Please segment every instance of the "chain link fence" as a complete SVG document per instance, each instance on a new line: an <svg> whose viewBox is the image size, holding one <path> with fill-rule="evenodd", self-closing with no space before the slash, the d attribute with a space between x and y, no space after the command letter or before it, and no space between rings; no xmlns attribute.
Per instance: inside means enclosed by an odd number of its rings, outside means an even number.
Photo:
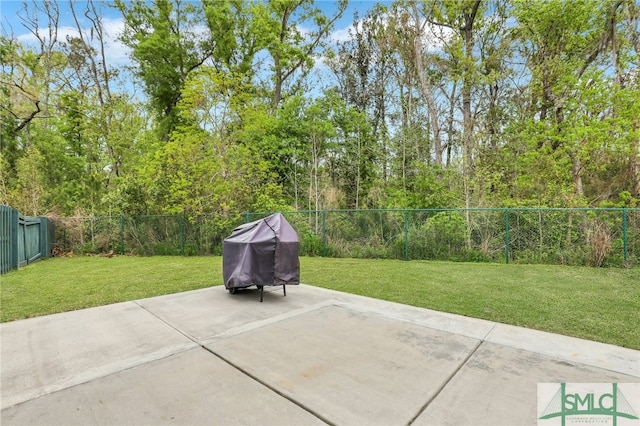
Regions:
<svg viewBox="0 0 640 426"><path fill-rule="evenodd" d="M510 263L534 263L603 266L631 266L640 264L640 209L477 209L381 210L348 210L296 211L283 213L299 234L300 255L336 257L442 260ZM264 213L189 216L181 215L124 217L50 217L55 226L55 245L60 252L91 253L109 253L140 255L221 255L222 242L236 226L269 215Z"/></svg>
<svg viewBox="0 0 640 426"><path fill-rule="evenodd" d="M114 253L145 256L162 255L222 255L222 240L230 234L233 229L245 220L246 214L233 214L229 215L200 215L192 217L184 215L121 216L105 217L50 217L55 227L55 249L61 253L94 254Z"/></svg>

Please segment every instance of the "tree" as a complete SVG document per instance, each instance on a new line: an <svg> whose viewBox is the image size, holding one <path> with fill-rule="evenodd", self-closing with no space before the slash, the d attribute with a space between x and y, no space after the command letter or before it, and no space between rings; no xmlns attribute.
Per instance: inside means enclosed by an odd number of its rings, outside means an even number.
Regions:
<svg viewBox="0 0 640 426"><path fill-rule="evenodd" d="M553 180L560 181L559 176L569 176L573 191L560 191L566 195L561 201L564 205L585 204L584 174L599 151L610 144L605 141L618 133L611 127L614 122L612 93L617 91L617 86L604 72L607 50L611 47L612 37L611 25L616 26L616 15L621 2L604 3L597 1L577 2L547 1L535 3L516 3L515 14L520 24L516 32L522 54L529 60L531 77L528 88L532 101L530 105L533 123L529 128L543 137L527 134L527 140L536 140L536 146L529 146L532 151L554 158L553 166L564 168L553 173ZM615 49L614 57L618 57L619 52Z"/></svg>
<svg viewBox="0 0 640 426"><path fill-rule="evenodd" d="M397 65L387 25L387 8L381 5L377 5L361 19L356 15L349 31L350 39L338 44L336 53L330 56L328 63L337 79L337 91L346 104L361 112L371 130L371 136L377 145L379 167L384 183L389 179L389 115L392 109L393 92L394 88L391 83L393 78L393 68Z"/></svg>
<svg viewBox="0 0 640 426"><path fill-rule="evenodd" d="M413 49L410 50L413 62L420 86L421 94L427 102L433 138L436 165L443 166L443 145L441 135L441 126L438 119L440 112L436 105L433 86L431 81L431 77L427 75L427 71L424 62L427 52L424 51L423 40L428 37L427 28L428 24L433 25L434 21L427 16L423 16L424 11L419 11L418 5L416 0L410 0L409 5L411 14L409 19L412 21L413 27L412 35ZM427 7L424 3L422 7ZM436 25L443 25L438 23Z"/></svg>
<svg viewBox="0 0 640 426"><path fill-rule="evenodd" d="M331 103L332 99L324 97L318 99L311 103L305 108L303 117L306 136L306 142L309 155L309 164L308 168L309 174L308 206L309 210L320 210L323 208L321 198L321 183L322 173L321 166L329 145L335 136L336 129L330 119L330 114L333 109ZM316 216L316 230L318 230L318 219Z"/></svg>
<svg viewBox="0 0 640 426"><path fill-rule="evenodd" d="M236 75L245 76L249 82L255 75L258 68L254 66L255 55L266 46L263 25L267 6L262 2L253 3L242 0L231 0L227 1L213 0L204 0L203 5L207 26L212 38L215 42L215 48L213 52L213 57L219 69L224 69Z"/></svg>
<svg viewBox="0 0 640 426"><path fill-rule="evenodd" d="M616 82L620 87L620 99L625 99L625 113L620 114L623 127L629 131L629 170L631 178L630 192L640 205L640 73L637 69L640 65L640 5L632 0L627 0L622 3L620 15L616 15L623 24L621 29L616 32L617 25L611 25L612 39L615 55L614 60L616 64ZM621 35L616 43L616 34ZM624 45L626 39L628 45Z"/></svg>
<svg viewBox="0 0 640 426"><path fill-rule="evenodd" d="M415 29L405 3L397 2L392 7L382 36L375 37L384 48L393 51L388 62L392 84L390 92L395 95L392 101L387 94L390 104L385 110L389 118L389 128L393 127L397 129L394 134L389 135L389 173L391 177L389 184L394 187L399 186L402 193L406 192L410 182L417 172L416 166L421 162L431 162L432 139L439 137L440 127L438 119L440 113L435 113L433 109L437 109L433 93L421 92L415 62ZM438 124L434 129L434 119Z"/></svg>
<svg viewBox="0 0 640 426"><path fill-rule="evenodd" d="M237 143L238 126L241 121L247 98L242 80L208 66L204 66L192 73L187 80L176 109L181 124L169 136L169 141L148 157L142 172L149 192L152 196L152 206L158 213L185 213L191 215L210 213L225 213L249 210L261 189L269 184L266 174L267 167L261 157L245 145Z"/></svg>
<svg viewBox="0 0 640 426"><path fill-rule="evenodd" d="M24 91L20 82L24 77L17 75L19 71L20 46L15 39L6 38L3 34L0 38L0 71L0 139L2 143L0 147L3 158L4 179L8 179L8 170L15 171L15 164L19 156L17 135L22 128L21 124L25 119L20 116L25 113L19 111L17 103L21 101L21 97L25 95L27 100L32 99ZM40 112L37 108L27 113L27 121L31 120ZM34 105L39 108L39 103Z"/></svg>
<svg viewBox="0 0 640 426"><path fill-rule="evenodd" d="M332 17L326 17L319 8L313 6L313 0L275 0L268 3L268 13L264 27L267 36L266 47L272 60L273 84L272 110L275 111L279 106L283 97L284 85L292 80L295 74L299 71L304 75L313 65L314 57L323 46L324 41L335 23L342 15L347 5L347 0L339 0L336 5L336 11ZM312 25L312 29L306 34L301 33L301 28L306 24Z"/></svg>
<svg viewBox="0 0 640 426"><path fill-rule="evenodd" d="M209 35L202 36L203 25L206 21L203 10L199 4L181 0L158 0L151 3L141 0L130 2L116 0L115 5L122 13L125 21L125 27L121 39L123 43L132 49L132 59L136 65L135 73L143 82L152 107L160 120L162 138L168 141L168 135L180 124L175 108L181 97L185 82L189 75L205 63L213 55L215 44Z"/></svg>
<svg viewBox="0 0 640 426"><path fill-rule="evenodd" d="M93 0L88 0L85 5L84 16L92 23L88 31L84 29L78 17L76 7L73 2L68 3L77 31L77 36L67 36L67 56L69 63L77 75L77 82L82 85L85 80L92 81L100 106L103 106L111 100L111 78L115 73L108 65L105 51L106 36L103 24L102 12L96 5ZM93 46L97 42L97 47Z"/></svg>
<svg viewBox="0 0 640 426"><path fill-rule="evenodd" d="M261 188L263 167L252 157L251 152L242 146L228 145L218 138L203 131L187 131L183 129L174 131L169 140L149 161L144 173L147 187L152 195L156 213L172 214L183 213L194 215L209 213L225 213L241 211L247 211Z"/></svg>
<svg viewBox="0 0 640 426"><path fill-rule="evenodd" d="M35 17L29 15L25 4L21 18L35 36L40 50L36 51L22 46L15 38L2 35L0 39L0 49L2 69L0 79L2 100L0 110L2 124L0 149L8 169L4 174L8 192L16 195L19 191L28 187L27 178L23 177L28 169L31 176L36 174L36 167L38 179L34 179L34 185L45 185L47 181L47 171L44 159L25 159L30 155L36 156L43 155L46 160L46 144L53 129L52 123L55 110L53 100L63 89L54 83L65 68L65 56L55 49L56 29L49 29L48 36L43 35ZM29 211L36 209L46 209L45 193L31 198L29 205L22 202ZM46 15L54 24L57 18L56 6L46 2L35 5L51 15Z"/></svg>
<svg viewBox="0 0 640 426"><path fill-rule="evenodd" d="M7 195L7 199L5 202L12 206L24 214L35 216L46 214L48 209L45 203L45 187L42 174L42 165L44 161L44 157L35 146L27 148L27 153L17 161L15 181Z"/></svg>
<svg viewBox="0 0 640 426"><path fill-rule="evenodd" d="M428 23L436 27L450 29L452 37L446 44L446 49L450 56L450 62L454 71L450 77L461 81L462 110L462 163L465 197L465 206L470 208L471 198L471 181L474 162L473 155L475 149L474 124L474 115L472 109L472 91L478 86L478 67L475 49L478 22L484 13L481 7L481 0L452 1L443 0L423 3L423 27ZM420 23L416 1L411 1L416 22ZM418 33L423 34L423 30Z"/></svg>
<svg viewBox="0 0 640 426"><path fill-rule="evenodd" d="M336 130L335 142L332 149L333 163L332 177L333 185L341 189L345 196L347 208L360 209L363 205L362 200L366 198L369 189L376 176L377 152L375 141L372 136L371 129L364 113L353 107L348 106L336 96L335 92L329 92L324 96L331 99L333 105L332 118L333 125Z"/></svg>

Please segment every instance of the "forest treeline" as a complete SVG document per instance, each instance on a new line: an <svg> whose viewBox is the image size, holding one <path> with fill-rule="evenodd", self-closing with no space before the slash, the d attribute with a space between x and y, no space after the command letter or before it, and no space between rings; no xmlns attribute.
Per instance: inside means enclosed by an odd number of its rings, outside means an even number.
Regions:
<svg viewBox="0 0 640 426"><path fill-rule="evenodd" d="M21 42L4 18L0 47L0 201L30 215L98 215L191 214L294 209L484 207L546 206L551 207L637 207L640 199L640 5L634 0L403 0L375 5L354 18L347 35L336 39L335 23L345 18L346 0L337 1L331 9L309 0L244 1L240 0L69 1L61 12L61 2L46 0L26 2L11 24L29 31L33 43ZM130 65L122 68L111 63L105 13L108 9L119 12L125 28L116 36L130 51ZM75 23L75 30L61 29L61 15Z"/></svg>

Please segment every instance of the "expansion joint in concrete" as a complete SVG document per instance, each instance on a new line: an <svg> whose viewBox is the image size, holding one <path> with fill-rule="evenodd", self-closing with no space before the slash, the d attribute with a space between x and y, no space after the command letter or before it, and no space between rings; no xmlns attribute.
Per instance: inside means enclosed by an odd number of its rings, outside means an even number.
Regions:
<svg viewBox="0 0 640 426"><path fill-rule="evenodd" d="M208 352L248 377L264 386L273 392L286 399L294 404L317 418L328 425L334 426L336 425L314 410L288 396L259 378L207 347L202 342L182 331L141 305L137 304L143 309L156 318L174 330L190 340Z"/></svg>
<svg viewBox="0 0 640 426"><path fill-rule="evenodd" d="M280 396L286 399L294 404L317 418L328 425L335 426L335 424L314 410L287 395L263 380L242 368L209 348L201 346L210 353L255 381L259 383Z"/></svg>
<svg viewBox="0 0 640 426"><path fill-rule="evenodd" d="M414 423L415 421L428 407L438 396L445 388L449 383L458 373L462 368L477 351L484 342L486 337L490 333L490 329L483 338L478 340L477 344L475 346L464 359L451 374L441 385L434 393L422 406L418 411L411 419L407 424L408 426Z"/></svg>

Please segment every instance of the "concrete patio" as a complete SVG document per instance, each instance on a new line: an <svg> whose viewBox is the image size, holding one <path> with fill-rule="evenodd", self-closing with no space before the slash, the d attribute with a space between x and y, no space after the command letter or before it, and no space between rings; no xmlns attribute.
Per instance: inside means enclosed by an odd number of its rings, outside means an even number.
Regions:
<svg viewBox="0 0 640 426"><path fill-rule="evenodd" d="M291 425L324 424L347 425L535 425L538 421L537 383L584 382L640 383L640 351L393 303L302 285L288 287L286 298L279 287L265 291L263 304L258 302L258 290L245 290L231 296L222 286L0 324L2 425L42 424L193 425Z"/></svg>

